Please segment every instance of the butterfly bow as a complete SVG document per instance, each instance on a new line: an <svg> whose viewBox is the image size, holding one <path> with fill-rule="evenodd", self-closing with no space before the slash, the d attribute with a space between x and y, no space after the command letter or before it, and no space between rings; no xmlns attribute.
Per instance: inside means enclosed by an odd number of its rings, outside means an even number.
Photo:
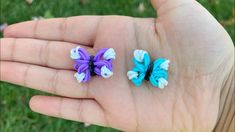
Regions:
<svg viewBox="0 0 235 132"><path fill-rule="evenodd" d="M159 58L157 59L152 63L149 55L147 51L141 50L135 50L134 53L133 64L134 62L134 67L129 71L127 73L128 78L132 81L134 85L139 86L141 85L144 79L148 81L154 86L159 88L162 89L168 84L168 75L167 71L169 66L170 61L167 59L163 58Z"/></svg>
<svg viewBox="0 0 235 132"><path fill-rule="evenodd" d="M99 50L95 56L91 56L87 53L85 49L78 46L78 47L72 49L70 55L71 58L75 61L74 68L77 72L74 75L79 83L84 82L88 82L91 78L91 76L96 75L101 76L104 78L108 78L112 76L113 75L112 68L112 62L115 58L116 53L115 52L113 48L104 48Z"/></svg>

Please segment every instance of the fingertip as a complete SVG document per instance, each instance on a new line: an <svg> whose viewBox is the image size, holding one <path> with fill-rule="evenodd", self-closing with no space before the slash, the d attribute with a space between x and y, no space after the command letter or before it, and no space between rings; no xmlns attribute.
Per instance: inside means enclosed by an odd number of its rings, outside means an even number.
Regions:
<svg viewBox="0 0 235 132"><path fill-rule="evenodd" d="M35 21L25 21L27 22L23 22L10 25L7 27L6 28L3 32L3 36L6 37L25 37L30 38L34 36L34 31Z"/></svg>
<svg viewBox="0 0 235 132"><path fill-rule="evenodd" d="M175 8L180 7L180 5L182 5L186 3L192 3L196 1L194 0L151 0L151 3L157 13L158 17L164 14L168 11L170 11Z"/></svg>
<svg viewBox="0 0 235 132"><path fill-rule="evenodd" d="M5 38L16 37L17 33L17 30L18 24L21 24L19 23L17 24L13 24L6 27L3 32L3 35Z"/></svg>
<svg viewBox="0 0 235 132"><path fill-rule="evenodd" d="M158 5L156 0L151 0L151 3L154 9L157 10L158 6L156 5Z"/></svg>
<svg viewBox="0 0 235 132"><path fill-rule="evenodd" d="M54 113L57 113L57 109L59 109L60 102L59 98L55 97L45 96L40 95L36 95L31 98L29 102L29 106L32 111L48 115L50 115Z"/></svg>
<svg viewBox="0 0 235 132"><path fill-rule="evenodd" d="M29 104L30 109L33 111L37 112L38 107L37 103L38 105L38 101L40 101L40 97L41 96L38 95L34 96L30 99Z"/></svg>
<svg viewBox="0 0 235 132"><path fill-rule="evenodd" d="M12 25L11 25L9 26L8 26L4 29L3 34L4 37L9 37L10 35L10 33Z"/></svg>

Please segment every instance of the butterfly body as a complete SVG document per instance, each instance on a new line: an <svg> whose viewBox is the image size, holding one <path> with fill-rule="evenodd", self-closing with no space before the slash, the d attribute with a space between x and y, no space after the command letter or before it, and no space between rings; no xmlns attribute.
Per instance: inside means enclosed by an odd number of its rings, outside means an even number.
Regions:
<svg viewBox="0 0 235 132"><path fill-rule="evenodd" d="M94 60L94 56L92 54L90 57L90 60L88 64L89 65L89 69L91 73L91 76L97 75L95 73L94 67L95 69Z"/></svg>
<svg viewBox="0 0 235 132"><path fill-rule="evenodd" d="M115 58L116 53L115 53L114 49L110 48L104 48L98 51L98 52L95 56L91 55L91 57L83 48L79 47L76 47L71 50L70 56L73 60L74 59L75 64L74 65L74 69L78 72L74 75L80 84L80 82L88 82L91 78L91 76L98 75L98 76L102 76L103 78L107 78L111 77L113 73L112 70L112 60L116 59Z"/></svg>
<svg viewBox="0 0 235 132"><path fill-rule="evenodd" d="M167 71L169 66L169 63L170 61L164 58L159 58L157 59L152 63L149 55L147 51L141 50L135 50L134 52L134 56L133 60L134 66L131 71L128 71L127 75L129 79L133 82L134 85L139 86L142 84L143 80L147 80L148 81L155 87L162 89L168 84L168 75Z"/></svg>

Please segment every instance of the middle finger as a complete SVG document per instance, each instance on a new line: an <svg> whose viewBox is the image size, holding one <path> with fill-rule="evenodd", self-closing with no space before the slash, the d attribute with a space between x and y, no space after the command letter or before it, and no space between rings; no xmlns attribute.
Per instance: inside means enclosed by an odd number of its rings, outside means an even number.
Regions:
<svg viewBox="0 0 235 132"><path fill-rule="evenodd" d="M70 57L70 50L76 46L80 46L84 48L89 52L93 52L91 47L82 46L77 44L72 43L55 41L39 40L35 39L11 38L2 38L1 41L1 55L0 57L2 61L13 61L26 63L33 64L50 67L52 68L65 69L73 69L73 61Z"/></svg>

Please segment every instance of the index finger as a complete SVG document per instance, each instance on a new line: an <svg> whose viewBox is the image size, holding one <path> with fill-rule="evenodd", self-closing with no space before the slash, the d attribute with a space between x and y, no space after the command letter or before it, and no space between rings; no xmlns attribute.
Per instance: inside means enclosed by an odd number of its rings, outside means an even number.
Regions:
<svg viewBox="0 0 235 132"><path fill-rule="evenodd" d="M99 23L101 17L99 16L77 16L79 17L59 18L50 19L31 21L22 22L20 23L11 25L6 28L4 32L4 37L25 38L30 38L47 40L58 41L65 41L73 43L78 43L82 45L91 46L93 46L93 41L96 35L96 33Z"/></svg>

